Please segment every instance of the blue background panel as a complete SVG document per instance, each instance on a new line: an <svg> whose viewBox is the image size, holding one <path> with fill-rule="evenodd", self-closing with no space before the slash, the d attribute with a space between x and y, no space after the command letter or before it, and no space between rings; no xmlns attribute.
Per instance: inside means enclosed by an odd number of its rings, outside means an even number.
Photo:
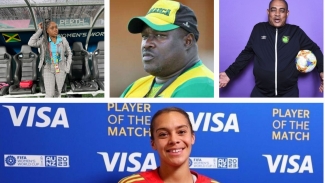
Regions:
<svg viewBox="0 0 325 183"><path fill-rule="evenodd" d="M150 139L148 133L151 116L159 109L170 106L180 107L189 113L196 135L196 140L191 153L191 158L216 158L220 160L230 158L238 158L238 166L229 169L221 165L214 169L192 169L223 183L270 182L284 183L293 182L304 182L323 183L323 104L308 104L304 103L288 104L235 104L213 103L206 104L190 103L153 103L149 104L131 103L108 104L104 103L92 103L19 104L1 103L0 108L0 156L0 182L12 183L29 182L53 182L114 183L125 176L159 166L159 155L150 148ZM64 168L52 167L22 167L6 166L4 155L24 155L69 156L69 167ZM298 139L281 140L272 139L272 131L279 131L297 134ZM272 157L270 165L264 155ZM110 133L109 129L113 130L117 128L117 133ZM308 134L305 138L301 138L300 133ZM289 121L298 121L299 127L290 125L298 123ZM269 172L272 165L275 172ZM284 160L283 156L288 157L288 161ZM306 169L299 174L299 169ZM279 124L285 124L282 128ZM294 169L294 173L288 173Z"/></svg>

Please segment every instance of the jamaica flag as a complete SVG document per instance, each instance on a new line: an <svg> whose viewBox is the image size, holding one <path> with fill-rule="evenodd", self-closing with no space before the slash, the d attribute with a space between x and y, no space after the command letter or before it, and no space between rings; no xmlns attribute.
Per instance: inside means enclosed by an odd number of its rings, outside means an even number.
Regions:
<svg viewBox="0 0 325 183"><path fill-rule="evenodd" d="M2 33L2 35L6 43L13 42L20 42L21 40L18 33Z"/></svg>

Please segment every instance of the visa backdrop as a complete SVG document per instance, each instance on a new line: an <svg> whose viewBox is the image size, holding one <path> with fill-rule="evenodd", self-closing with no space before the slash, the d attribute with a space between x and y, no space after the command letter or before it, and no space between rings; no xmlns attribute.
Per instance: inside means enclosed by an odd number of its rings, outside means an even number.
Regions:
<svg viewBox="0 0 325 183"><path fill-rule="evenodd" d="M240 104L210 103L107 103L0 103L0 110L0 162L0 183L115 183L123 177L138 172L156 168L160 164L158 154L151 149L149 128L151 117L157 110L167 107L174 106L184 109L189 115L195 132L196 138L190 158L190 169L215 179L223 183L246 183L250 182L259 183L275 182L279 183L302 182L323 183L323 104L319 103L310 104L306 103L285 104L281 103L263 104L244 103Z"/></svg>

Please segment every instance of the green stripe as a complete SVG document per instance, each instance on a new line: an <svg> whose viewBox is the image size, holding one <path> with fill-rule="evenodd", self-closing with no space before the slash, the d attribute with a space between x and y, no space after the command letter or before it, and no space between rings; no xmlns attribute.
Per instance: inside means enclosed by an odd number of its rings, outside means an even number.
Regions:
<svg viewBox="0 0 325 183"><path fill-rule="evenodd" d="M171 97L181 98L186 97L184 98L191 97L195 97L202 98L209 97L207 98L214 97L214 81L208 77L196 77L198 78L194 78L187 81L183 84L178 87L173 93Z"/></svg>
<svg viewBox="0 0 325 183"><path fill-rule="evenodd" d="M161 25L157 25L149 21L147 18L143 17L137 17L145 23L150 27L155 30L160 31L169 31L174 29L179 28L179 26L172 24Z"/></svg>
<svg viewBox="0 0 325 183"><path fill-rule="evenodd" d="M125 96L129 91L132 87L134 83L133 83L129 85L123 92L120 97L120 98L124 98Z"/></svg>

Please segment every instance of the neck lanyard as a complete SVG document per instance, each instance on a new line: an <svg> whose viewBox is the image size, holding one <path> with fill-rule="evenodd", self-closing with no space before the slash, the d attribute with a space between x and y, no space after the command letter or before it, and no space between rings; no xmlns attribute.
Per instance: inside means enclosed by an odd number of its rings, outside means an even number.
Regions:
<svg viewBox="0 0 325 183"><path fill-rule="evenodd" d="M57 64L59 61L59 60L57 57L56 60L58 62L55 62L55 59L51 56L53 56L51 49L51 44L52 43L48 42L48 48L50 55L51 63ZM58 52L58 44L56 44L57 50L56 48L56 52Z"/></svg>

